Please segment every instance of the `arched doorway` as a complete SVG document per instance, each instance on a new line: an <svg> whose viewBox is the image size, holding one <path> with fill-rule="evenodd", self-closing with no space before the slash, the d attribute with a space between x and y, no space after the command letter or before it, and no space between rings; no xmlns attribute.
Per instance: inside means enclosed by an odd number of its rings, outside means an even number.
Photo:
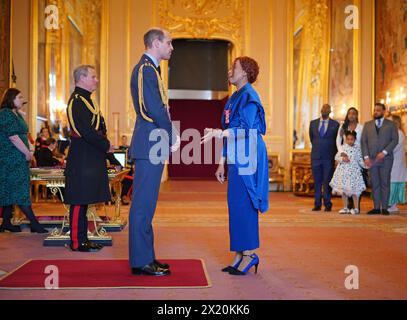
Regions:
<svg viewBox="0 0 407 320"><path fill-rule="evenodd" d="M206 127L216 128L220 127L220 120L223 108L228 96L228 87L227 74L232 46L230 42L222 40L176 39L173 44L175 50L169 63L169 74L168 78L170 103L172 120L180 123L181 133L186 141L182 141L181 150L192 142L192 136L188 136L187 129L197 130L202 136ZM220 146L213 144L210 163L208 163L208 153L205 160L206 147L200 145L200 157L191 164L185 162L182 156L180 163L169 162L168 175L170 179L212 179L217 166L216 159ZM190 153L188 158L193 157Z"/></svg>

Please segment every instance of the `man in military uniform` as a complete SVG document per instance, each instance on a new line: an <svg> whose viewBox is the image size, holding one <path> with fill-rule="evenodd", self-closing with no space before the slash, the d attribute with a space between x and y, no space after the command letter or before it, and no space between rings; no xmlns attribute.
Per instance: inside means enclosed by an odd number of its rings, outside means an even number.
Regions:
<svg viewBox="0 0 407 320"><path fill-rule="evenodd" d="M68 102L67 114L71 130L71 144L67 159L65 173L66 178L65 187L65 203L70 204L70 231L71 243L70 248L74 251L91 252L100 250L103 246L90 242L87 237L88 223L86 214L89 204L93 204L110 201L111 197L110 193L106 162L106 153L114 151L106 137L106 128L98 106L91 98L91 94L97 89L98 81L94 66L84 65L76 68L74 72L75 88Z"/></svg>
<svg viewBox="0 0 407 320"><path fill-rule="evenodd" d="M157 276L170 275L169 265L158 261L155 257L152 222L157 202L164 164L162 160L168 158L170 152L179 149L180 140L173 129L168 110L168 97L161 78L159 65L161 60L169 60L173 50L171 36L167 31L155 28L150 30L144 35L145 53L133 70L131 80L131 91L137 118L129 151L129 157L134 160L135 165L134 174L132 203L130 211L129 224L129 259L133 274L138 275L143 274ZM153 146L158 143L152 137L159 134L166 142L160 153L155 154Z"/></svg>

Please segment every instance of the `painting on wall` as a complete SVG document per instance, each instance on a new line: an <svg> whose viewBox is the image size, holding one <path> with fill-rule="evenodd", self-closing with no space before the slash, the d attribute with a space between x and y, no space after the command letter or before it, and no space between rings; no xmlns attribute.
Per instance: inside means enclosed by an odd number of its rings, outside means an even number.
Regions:
<svg viewBox="0 0 407 320"><path fill-rule="evenodd" d="M329 81L329 102L333 109L334 113L334 118L342 120L346 114L346 110L350 107L359 107L354 105L353 88L353 52L354 48L353 43L353 29L345 29L344 22L346 18L345 8L349 5L353 4L353 0L335 0L331 2L331 47L330 58Z"/></svg>
<svg viewBox="0 0 407 320"><path fill-rule="evenodd" d="M9 87L10 77L10 16L11 0L0 0L0 96L2 95L5 89Z"/></svg>
<svg viewBox="0 0 407 320"><path fill-rule="evenodd" d="M376 54L375 61L375 99L385 103L390 107L396 107L407 103L406 97L407 83L407 0L376 0L376 43L375 50Z"/></svg>

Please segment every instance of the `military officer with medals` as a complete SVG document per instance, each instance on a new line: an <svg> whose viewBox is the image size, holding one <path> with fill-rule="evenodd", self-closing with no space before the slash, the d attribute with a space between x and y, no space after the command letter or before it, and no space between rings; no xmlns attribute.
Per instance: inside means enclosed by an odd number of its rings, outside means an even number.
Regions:
<svg viewBox="0 0 407 320"><path fill-rule="evenodd" d="M91 99L91 95L97 88L98 82L95 67L88 65L81 65L74 70L75 88L68 102L67 112L69 124L71 129L71 146L66 161L65 178L65 203L70 205L70 234L71 242L70 247L72 251L91 252L99 251L103 246L89 241L87 236L88 226L87 213L88 205L110 201L111 197L106 162L106 156L108 152L112 152L113 148L106 136L106 127L97 103Z"/></svg>
<svg viewBox="0 0 407 320"><path fill-rule="evenodd" d="M171 37L168 31L156 27L147 31L144 37L144 43L146 50L139 62L133 69L131 80L131 92L137 117L134 129L131 145L129 149L129 157L134 160L135 167L134 172L133 193L129 219L129 262L133 275L141 275L164 276L170 274L170 266L157 260L155 256L152 222L156 207L164 164L160 159L167 159L170 152L176 151L180 144L180 139L172 125L169 113L168 98L161 76L159 64L163 60L169 60L173 50ZM154 154L154 146L158 142L153 138L156 134L161 135L166 139L166 147L160 149L160 154Z"/></svg>

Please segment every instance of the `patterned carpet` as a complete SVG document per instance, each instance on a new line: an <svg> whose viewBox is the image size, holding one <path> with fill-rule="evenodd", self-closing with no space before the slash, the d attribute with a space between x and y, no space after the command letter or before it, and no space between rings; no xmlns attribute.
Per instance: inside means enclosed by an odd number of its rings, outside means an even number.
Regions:
<svg viewBox="0 0 407 320"><path fill-rule="evenodd" d="M313 207L313 198L297 197L290 193L270 192L270 211L260 216L260 247L257 251L261 261L258 275L251 272L246 276L237 278L224 273L219 270L231 262L232 256L229 250L228 227L228 215L226 199L227 186L211 181L170 181L162 185L154 222L156 255L158 259L204 259L213 287L203 289L101 290L36 290L0 291L0 299L151 299L168 300L187 299L208 300L229 299L233 300L308 299L407 299L407 206L400 206L400 214L388 216L369 216L365 213L372 208L371 200L366 196L362 201L362 212L359 216L340 215L341 198L333 198L333 211L315 213L309 210ZM114 244L97 253L77 253L61 247L42 247L43 235L30 234L28 230L19 234L0 233L0 270L10 271L30 259L126 259L128 255L128 225L123 231L111 233ZM360 274L360 287L357 291L344 289L345 268L350 265L358 266ZM64 214L61 204L50 202L34 204L36 215ZM121 206L122 218L127 218L130 206ZM107 213L113 217L114 207L107 207Z"/></svg>
<svg viewBox="0 0 407 320"><path fill-rule="evenodd" d="M407 234L407 205L401 205L399 213L388 216L370 216L365 213L371 209L372 201L367 195L362 198L361 215L338 215L338 210L342 208L341 198L333 197L333 211L329 213L323 211L316 213L311 211L314 199L306 197L298 197L288 192L271 192L269 198L270 206L268 212L260 217L261 227L314 227L363 228ZM199 227L228 226L228 217L226 199L226 185L222 185L208 181L173 181L169 183L164 183L161 189L154 224L160 227ZM61 205L52 201L47 201L34 204L35 213L39 215L62 215L63 209ZM121 216L127 218L130 206L121 206ZM105 208L109 216L114 216L114 209L111 205Z"/></svg>

